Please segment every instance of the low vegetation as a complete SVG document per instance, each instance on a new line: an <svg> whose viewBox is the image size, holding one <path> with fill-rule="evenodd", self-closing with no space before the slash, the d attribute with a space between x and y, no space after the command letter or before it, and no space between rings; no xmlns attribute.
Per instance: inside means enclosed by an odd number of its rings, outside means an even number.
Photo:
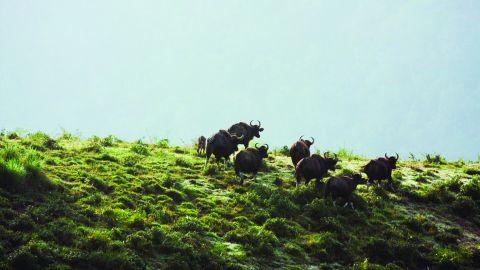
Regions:
<svg viewBox="0 0 480 270"><path fill-rule="evenodd" d="M428 155L423 161L416 158L400 160L394 174L395 193L373 185L368 191L362 184L355 191L353 201L356 210L333 206L331 199L323 199L324 183L295 186L290 158L284 147L271 151L255 181L247 180L241 186L231 167L225 169L223 164L211 163L204 169L204 158L197 155L195 147L172 147L166 139L154 143L124 142L112 136L82 140L68 133L54 139L42 133L26 135L11 133L0 135L0 269L307 269L475 269L480 263L480 164L476 162L448 162L439 155ZM333 175L351 175L369 160L342 149L338 154L341 158Z"/></svg>

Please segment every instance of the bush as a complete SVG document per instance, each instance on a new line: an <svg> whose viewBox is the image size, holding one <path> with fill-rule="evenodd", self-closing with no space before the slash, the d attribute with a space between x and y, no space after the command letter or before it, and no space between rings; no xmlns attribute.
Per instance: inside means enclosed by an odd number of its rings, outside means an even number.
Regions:
<svg viewBox="0 0 480 270"><path fill-rule="evenodd" d="M169 140L167 139L161 139L163 140L159 140L156 145L160 148L169 148Z"/></svg>
<svg viewBox="0 0 480 270"><path fill-rule="evenodd" d="M476 176L471 179L470 179L462 186L460 191L462 195L467 196L473 199L473 200L480 201L480 176Z"/></svg>
<svg viewBox="0 0 480 270"><path fill-rule="evenodd" d="M135 153L140 155L147 156L150 154L150 150L148 149L147 145L140 141L138 141L132 145L130 149L131 149L131 151Z"/></svg>
<svg viewBox="0 0 480 270"><path fill-rule="evenodd" d="M301 226L294 222L283 218L271 218L266 221L263 226L264 228L273 232L279 237L290 237L298 235L298 233L302 231L303 229Z"/></svg>
<svg viewBox="0 0 480 270"><path fill-rule="evenodd" d="M428 163L441 164L445 164L447 163L445 159L445 158L438 154L430 155L431 154L426 154L426 162Z"/></svg>
<svg viewBox="0 0 480 270"><path fill-rule="evenodd" d="M91 138L83 148L84 151L95 153L99 153L102 151L103 147L100 141L100 138L96 137Z"/></svg>
<svg viewBox="0 0 480 270"><path fill-rule="evenodd" d="M305 214L314 220L318 220L326 216L332 216L332 213L330 208L326 206L325 200L317 198L318 199L315 199L310 203L305 206Z"/></svg>
<svg viewBox="0 0 480 270"><path fill-rule="evenodd" d="M270 211L271 215L278 217L292 217L298 214L299 210L299 207L291 201L289 197L289 193L284 191L278 191L273 194L272 195L269 200L268 205L270 205Z"/></svg>
<svg viewBox="0 0 480 270"><path fill-rule="evenodd" d="M39 153L33 150L28 150L22 149L16 146L12 146L7 144L4 149L0 150L0 187L9 189L11 188L16 189L39 188L49 188L53 186L51 182L46 178L42 172L43 166L43 162Z"/></svg>
<svg viewBox="0 0 480 270"><path fill-rule="evenodd" d="M331 261L338 260L338 256L345 255L345 251L342 247L342 244L336 239L335 235L329 232L320 233L316 234L308 235L304 243L304 249L312 256L321 260L326 261Z"/></svg>
<svg viewBox="0 0 480 270"><path fill-rule="evenodd" d="M110 135L102 139L101 140L101 145L105 147L111 147L116 145L119 141L120 140L115 137L116 136Z"/></svg>
<svg viewBox="0 0 480 270"><path fill-rule="evenodd" d="M188 216L184 216L186 217L180 217L176 222L173 228L176 230L187 233L188 232L204 233L204 232L208 230L208 227L200 220L196 218Z"/></svg>
<svg viewBox="0 0 480 270"><path fill-rule="evenodd" d="M474 215L476 212L476 208L475 203L470 197L464 196L457 196L454 202L450 205L452 212L462 217L468 217Z"/></svg>
<svg viewBox="0 0 480 270"><path fill-rule="evenodd" d="M270 231L258 226L254 225L247 227L242 227L228 232L224 237L226 240L236 242L244 245L249 252L253 255L257 256L270 256L274 255L274 249L279 243L277 237Z"/></svg>
<svg viewBox="0 0 480 270"><path fill-rule="evenodd" d="M286 146L284 146L277 150L275 151L282 155L287 156L287 157L290 156L290 152L289 147L285 145Z"/></svg>

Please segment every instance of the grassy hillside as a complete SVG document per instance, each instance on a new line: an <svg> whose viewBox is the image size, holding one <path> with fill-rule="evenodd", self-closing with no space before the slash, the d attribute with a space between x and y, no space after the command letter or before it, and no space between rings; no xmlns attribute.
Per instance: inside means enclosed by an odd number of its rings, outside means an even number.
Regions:
<svg viewBox="0 0 480 270"><path fill-rule="evenodd" d="M333 206L332 201L323 199L323 184L295 187L290 160L282 150L272 151L256 181L246 181L243 186L236 180L232 169L211 164L204 170L203 158L197 156L193 147L172 147L164 140L153 144L123 142L112 137L81 140L67 133L54 140L40 132L22 137L14 134L0 135L0 269L95 269L276 269L280 268L293 269L426 269L474 269L480 265L480 163L448 162L437 156L420 161L402 159L394 175L396 192L392 193L381 188L360 186L354 198L355 210ZM358 170L368 160L341 150L339 166L333 174L350 174Z"/></svg>

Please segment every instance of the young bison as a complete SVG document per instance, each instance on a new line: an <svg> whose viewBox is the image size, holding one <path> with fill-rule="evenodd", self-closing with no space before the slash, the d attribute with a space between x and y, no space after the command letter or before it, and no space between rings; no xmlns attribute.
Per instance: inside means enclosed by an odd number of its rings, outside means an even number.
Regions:
<svg viewBox="0 0 480 270"><path fill-rule="evenodd" d="M296 142L291 146L290 151L290 155L293 165L296 166L299 161L303 158L311 156L310 155L310 146L314 143L314 139L312 137L311 140L312 141L303 139L303 135L302 135L297 142Z"/></svg>
<svg viewBox="0 0 480 270"><path fill-rule="evenodd" d="M243 185L243 179L240 174L241 172L246 173L253 173L254 179L256 178L256 175L262 163L262 159L268 157L268 150L269 148L267 144L258 148L256 144L254 148L248 148L237 153L234 164L235 168L235 173L241 180Z"/></svg>
<svg viewBox="0 0 480 270"><path fill-rule="evenodd" d="M206 139L203 135L199 137L197 141L197 154L199 155L205 152L206 144Z"/></svg>
<svg viewBox="0 0 480 270"><path fill-rule="evenodd" d="M396 153L396 157L392 156L388 157L386 153L385 156L371 161L363 167L363 171L367 174L368 178L367 189L376 179L379 186L381 180L387 179L389 187L393 190L392 170L396 168L396 163L400 157Z"/></svg>
<svg viewBox="0 0 480 270"><path fill-rule="evenodd" d="M210 157L213 153L218 163L223 157L225 160L225 167L229 160L230 155L234 153L234 152L238 150L238 144L242 142L243 137L238 137L229 133L224 130L220 130L210 137L207 141L205 166L207 166Z"/></svg>
<svg viewBox="0 0 480 270"><path fill-rule="evenodd" d="M361 174L356 174L351 177L344 176L336 177L332 177L328 180L325 188L325 192L324 197L327 198L330 194L333 201L333 205L336 206L336 198L340 197L346 200L345 207L349 204L354 211L353 202L351 201L353 192L359 184L365 184L366 180L362 178Z"/></svg>

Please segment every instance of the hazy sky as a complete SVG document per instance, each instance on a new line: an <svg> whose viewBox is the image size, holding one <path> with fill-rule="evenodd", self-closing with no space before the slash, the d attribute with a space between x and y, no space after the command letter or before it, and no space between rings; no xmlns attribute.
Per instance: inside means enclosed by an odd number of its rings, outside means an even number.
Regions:
<svg viewBox="0 0 480 270"><path fill-rule="evenodd" d="M316 137L316 148L336 150L345 147L363 155L374 156L396 151L406 158L408 153L440 153L450 158L477 159L480 149L480 1L167 1L23 1L0 0L0 128L11 130L18 128L58 134L63 128L85 136L114 134L125 139L169 138L174 143L189 143L200 134L209 135L238 121L261 120L264 127L261 140L275 146L289 145L302 134Z"/></svg>

